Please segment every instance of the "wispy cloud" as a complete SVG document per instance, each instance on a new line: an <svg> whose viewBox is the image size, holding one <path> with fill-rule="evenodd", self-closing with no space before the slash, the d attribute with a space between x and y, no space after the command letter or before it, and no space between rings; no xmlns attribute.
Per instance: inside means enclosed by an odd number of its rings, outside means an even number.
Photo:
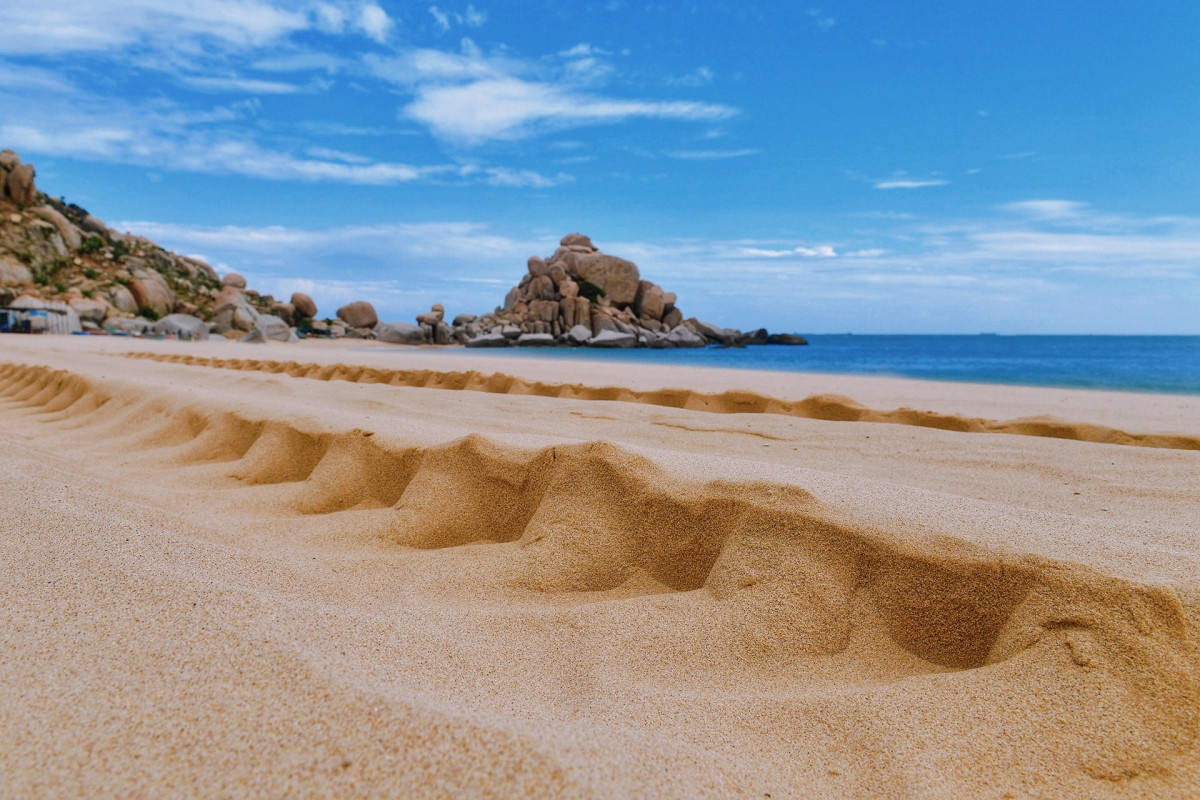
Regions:
<svg viewBox="0 0 1200 800"><path fill-rule="evenodd" d="M664 154L671 158L683 160L720 160L740 158L755 155L762 151L758 149L739 149L735 150L701 150L679 151L665 151Z"/></svg>
<svg viewBox="0 0 1200 800"><path fill-rule="evenodd" d="M459 12L444 10L435 5L429 7L428 11L433 18L437 27L447 33L453 24L477 28L485 24L487 19L487 13L477 9L469 3L464 12Z"/></svg>
<svg viewBox="0 0 1200 800"><path fill-rule="evenodd" d="M0 122L0 141L23 152L36 152L84 160L95 160L143 166L154 169L243 176L269 180L385 185L434 180L471 180L497 186L546 188L570 181L570 175L543 176L535 171L453 164L418 165L381 161L359 154L312 146L299 153L285 146L271 146L256 139L253 127L242 124L214 126L210 123L234 123L253 113L253 105L216 108L205 115L190 114L168 104L97 108L81 101L39 106L26 114L19 125L11 121Z"/></svg>
<svg viewBox="0 0 1200 800"><path fill-rule="evenodd" d="M949 182L943 179L891 179L879 181L874 183L874 188L883 190L906 189L913 189L942 186L947 185Z"/></svg>
<svg viewBox="0 0 1200 800"><path fill-rule="evenodd" d="M284 82L263 80L230 76L229 77L179 76L179 80L190 88L205 92L222 93L235 92L253 94L292 94L304 91L304 87Z"/></svg>
<svg viewBox="0 0 1200 800"><path fill-rule="evenodd" d="M483 169L484 182L492 186L511 187L549 188L574 181L573 177L564 173L560 173L552 177L542 175L532 170L501 167L489 167Z"/></svg>
<svg viewBox="0 0 1200 800"><path fill-rule="evenodd" d="M696 88L708 85L714 80L715 74L713 70L706 66L701 66L692 72L685 75L668 78L666 84L673 87L681 87Z"/></svg>
<svg viewBox="0 0 1200 800"><path fill-rule="evenodd" d="M321 1L287 2L280 0L207 0L203 2L177 2L173 0L90 0L84 14L75 0L39 0L35 3L6 4L0 29L0 50L9 55L28 54L60 55L71 52L104 52L135 46L152 50L198 52L210 47L245 50L277 42L299 32L310 31L331 34L354 32L382 42L393 25L390 16L377 4Z"/></svg>
<svg viewBox="0 0 1200 800"><path fill-rule="evenodd" d="M771 258L771 259L792 257L811 258L835 258L839 256L831 245L819 245L814 247L800 246L789 249L769 249L750 247L739 248L737 252L744 256L755 258Z"/></svg>
<svg viewBox="0 0 1200 800"><path fill-rule="evenodd" d="M434 136L458 145L476 145L492 140L515 140L553 131L644 118L710 122L729 119L739 111L726 105L687 101L611 97L597 90L613 69L591 45L579 45L556 54L554 60L538 62L518 59L505 52L485 56L471 40L464 39L459 53L427 49L412 50L393 57L370 56L365 60L373 74L410 92L413 100L399 110L402 118L424 125Z"/></svg>
<svg viewBox="0 0 1200 800"><path fill-rule="evenodd" d="M820 30L830 30L836 23L835 18L818 8L808 8L805 13Z"/></svg>
<svg viewBox="0 0 1200 800"><path fill-rule="evenodd" d="M518 139L548 131L621 121L632 118L648 118L705 121L725 119L738 112L727 106L686 101L654 101L617 99L573 91L570 87L525 80L514 77L496 77L475 80L459 85L423 85L416 88L415 99L402 110L403 116L426 125L435 136L466 144L476 144L493 139Z"/></svg>

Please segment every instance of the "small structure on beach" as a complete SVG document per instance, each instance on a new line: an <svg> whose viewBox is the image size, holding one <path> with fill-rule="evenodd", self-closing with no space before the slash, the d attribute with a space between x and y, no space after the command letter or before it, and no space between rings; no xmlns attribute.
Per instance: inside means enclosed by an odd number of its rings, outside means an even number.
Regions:
<svg viewBox="0 0 1200 800"><path fill-rule="evenodd" d="M12 301L9 305L0 307L0 332L9 333L42 333L66 335L82 330L78 314L65 303L43 300L25 295Z"/></svg>

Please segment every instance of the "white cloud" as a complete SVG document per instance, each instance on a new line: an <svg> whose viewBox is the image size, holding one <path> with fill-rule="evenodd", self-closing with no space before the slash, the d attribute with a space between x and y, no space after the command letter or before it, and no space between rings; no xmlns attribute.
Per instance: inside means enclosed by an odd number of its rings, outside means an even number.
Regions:
<svg viewBox="0 0 1200 800"><path fill-rule="evenodd" d="M941 179L892 179L880 181L874 183L874 188L883 190L904 189L911 189L942 186L947 185L948 181Z"/></svg>
<svg viewBox="0 0 1200 800"><path fill-rule="evenodd" d="M701 66L692 72L682 76L676 77L668 78L666 82L668 86L698 88L709 84L715 79L715 73L708 66Z"/></svg>
<svg viewBox="0 0 1200 800"><path fill-rule="evenodd" d="M304 90L303 87L283 82L262 80L231 76L223 77L179 76L178 80L191 88L206 92L223 93L235 92L251 94L293 94Z"/></svg>
<svg viewBox="0 0 1200 800"><path fill-rule="evenodd" d="M382 42L393 24L384 10L374 3L267 0L208 0L185 2L174 0L89 0L84 10L76 0L39 0L35 2L6 3L0 14L0 52L10 55L39 54L57 56L73 52L101 53L129 49L157 51L177 57L179 53L202 54L214 50L248 50L282 42L297 33L310 30L332 35L344 32L347 19L354 19L354 30Z"/></svg>
<svg viewBox="0 0 1200 800"><path fill-rule="evenodd" d="M736 250L739 255L755 258L779 259L797 256L803 258L836 258L838 255L833 247L829 245L819 245L814 247L800 246L789 249L772 249L753 247L741 247Z"/></svg>
<svg viewBox="0 0 1200 800"><path fill-rule="evenodd" d="M0 60L0 88L8 89L29 90L62 93L70 93L76 91L76 87L64 77L56 72L51 70L35 67L13 64Z"/></svg>
<svg viewBox="0 0 1200 800"><path fill-rule="evenodd" d="M263 179L383 185L460 176L462 167L447 164L423 166L378 161L357 157L318 155L299 156L286 149L273 148L252 138L253 129L242 124L228 130L209 125L213 122L224 123L240 121L253 105L213 109L209 114L190 114L169 106L106 107L101 109L77 101L31 107L19 125L11 121L0 122L0 140L21 152L43 153L83 160L95 160L136 165L160 170L239 175Z"/></svg>
<svg viewBox="0 0 1200 800"><path fill-rule="evenodd" d="M440 10L437 6L430 6L428 10L433 17L436 25L441 28L443 32L448 31L450 27L450 19L449 14Z"/></svg>
<svg viewBox="0 0 1200 800"><path fill-rule="evenodd" d="M359 7L356 22L356 28L372 39L380 43L385 42L393 26L393 22L384 10L375 4L366 4Z"/></svg>
<svg viewBox="0 0 1200 800"><path fill-rule="evenodd" d="M487 13L478 9L469 3L464 12L454 12L441 9L435 5L428 8L429 13L433 16L435 24L444 32L448 32L453 22L462 26L478 28L485 24L487 19Z"/></svg>
<svg viewBox="0 0 1200 800"><path fill-rule="evenodd" d="M642 118L706 121L726 120L739 112L728 106L687 101L610 98L596 90L615 70L599 57L603 51L582 43L542 61L523 61L503 52L485 55L471 39L463 38L460 53L418 48L393 57L369 56L364 61L375 76L388 81L411 93L413 99L401 109L401 116L423 124L437 137L461 145L476 145L489 140L514 140L549 131Z"/></svg>
<svg viewBox="0 0 1200 800"><path fill-rule="evenodd" d="M822 30L827 30L833 27L836 23L836 19L825 13L819 8L807 8L806 13L816 26Z"/></svg>
<svg viewBox="0 0 1200 800"><path fill-rule="evenodd" d="M514 187L549 188L573 181L574 177L560 173L553 177L548 177L531 170L500 167L483 168L484 182L494 186Z"/></svg>
<svg viewBox="0 0 1200 800"><path fill-rule="evenodd" d="M414 101L403 109L403 115L427 126L438 137L472 145L490 139L518 139L543 131L622 121L631 118L651 118L702 121L728 118L738 112L726 106L683 101L651 101L614 99L576 92L566 87L508 77L480 79L463 85L425 85L417 88Z"/></svg>
<svg viewBox="0 0 1200 800"><path fill-rule="evenodd" d="M1052 199L1034 200L1010 203L1003 206L1004 209L1040 219L1052 220L1073 219L1078 218L1087 206L1085 204L1072 201Z"/></svg>
<svg viewBox="0 0 1200 800"><path fill-rule="evenodd" d="M613 55L610 51L597 48L588 43L580 43L567 50L559 51L558 56L569 59L580 58L586 58Z"/></svg>
<svg viewBox="0 0 1200 800"><path fill-rule="evenodd" d="M760 153L760 149L739 149L737 150L710 150L688 151L666 151L664 154L671 158L685 160L720 160L746 157Z"/></svg>

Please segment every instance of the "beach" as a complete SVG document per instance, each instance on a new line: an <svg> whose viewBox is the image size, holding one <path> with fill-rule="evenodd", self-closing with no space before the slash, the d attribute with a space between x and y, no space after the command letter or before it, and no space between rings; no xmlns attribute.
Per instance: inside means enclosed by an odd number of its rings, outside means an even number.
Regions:
<svg viewBox="0 0 1200 800"><path fill-rule="evenodd" d="M0 794L15 797L291 796L538 797L1195 797L1200 780L1200 396L1143 394L485 355L347 341L252 345L106 337L5 337L0 355L0 477L3 602L0 614Z"/></svg>

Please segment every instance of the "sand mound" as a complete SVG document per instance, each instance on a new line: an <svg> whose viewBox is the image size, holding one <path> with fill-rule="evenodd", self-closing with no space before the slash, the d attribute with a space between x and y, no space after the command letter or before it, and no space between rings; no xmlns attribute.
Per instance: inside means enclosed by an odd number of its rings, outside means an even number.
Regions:
<svg viewBox="0 0 1200 800"><path fill-rule="evenodd" d="M883 526L778 469L698 458L687 463L601 441L519 439L417 425L372 395L337 413L288 394L294 385L268 375L231 379L210 390L163 385L165 374L121 376L10 363L0 367L0 423L39 441L38 458L81 473L69 489L108 516L106 526L79 526L68 503L61 519L36 518L46 552L60 545L84 575L90 558L133 572L124 588L77 580L39 602L89 608L114 635L84 644L86 658L123 665L154 701L123 711L128 724L157 728L169 708L182 709L193 727L160 732L176 746L162 751L105 733L87 748L105 754L103 768L67 740L113 699L92 681L80 695L11 701L43 724L0 724L1 782L10 793L135 793L148 787L146 770L171 776L180 790L304 794L330 790L370 794L865 796L1186 796L1196 788L1200 701L1197 589L1041 555L1019 542L996 548L972 543L967 526L1002 526L994 505L908 490L912 509L889 508ZM208 365L291 376L562 397L668 401L708 410L782 413L770 398L533 385L508 377L241 361ZM0 662L5 684L56 687L60 660L46 660L46 642L81 635L72 622L50 630L0 618L11 654ZM214 714L196 718L183 687L228 678L229 652L200 632L214 620L233 642L269 642L272 677L222 684ZM861 420L877 413L826 395L789 408L820 419ZM188 671L145 671L158 651L187 655ZM332 771L295 753L324 751L332 739L342 753ZM235 647L239 670L258 676L268 656ZM848 475L833 479L850 495L872 490ZM181 597L206 596L206 622ZM67 491L35 475L36 492ZM1028 422L1030 432L1058 430L1052 423ZM955 515L924 515L953 502ZM385 756L377 732L394 737Z"/></svg>

